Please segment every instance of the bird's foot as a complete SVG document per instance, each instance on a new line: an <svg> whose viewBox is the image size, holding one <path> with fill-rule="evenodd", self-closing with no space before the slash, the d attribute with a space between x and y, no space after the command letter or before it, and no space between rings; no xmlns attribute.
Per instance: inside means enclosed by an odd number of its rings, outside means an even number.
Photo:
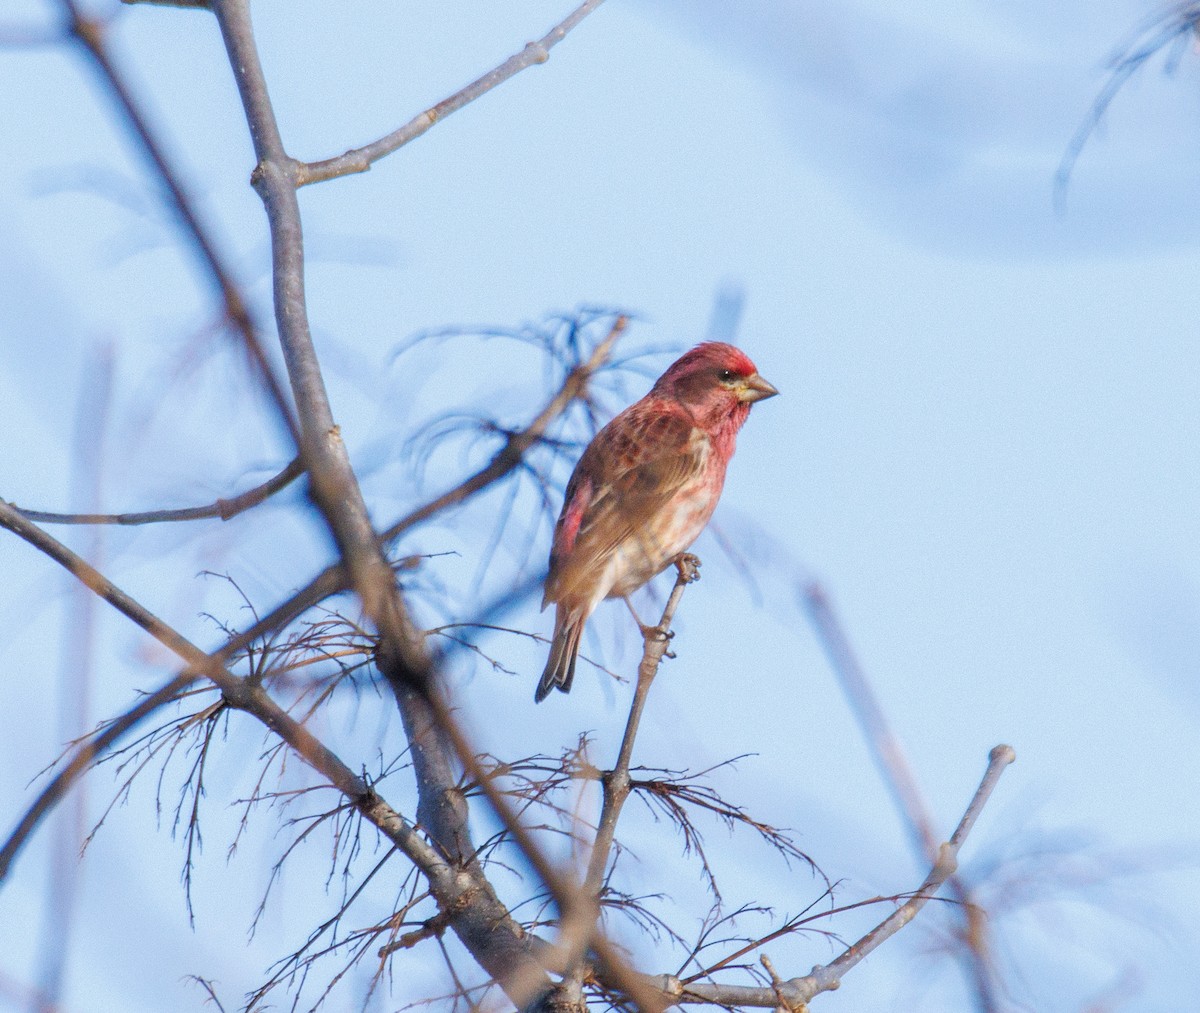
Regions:
<svg viewBox="0 0 1200 1013"><path fill-rule="evenodd" d="M699 557L694 554L686 552L677 556L674 561L679 574L679 580L684 583L691 583L699 580L701 561Z"/></svg>
<svg viewBox="0 0 1200 1013"><path fill-rule="evenodd" d="M656 626L639 624L643 639L648 642L657 641L664 641L668 642L674 638L676 632L662 626Z"/></svg>

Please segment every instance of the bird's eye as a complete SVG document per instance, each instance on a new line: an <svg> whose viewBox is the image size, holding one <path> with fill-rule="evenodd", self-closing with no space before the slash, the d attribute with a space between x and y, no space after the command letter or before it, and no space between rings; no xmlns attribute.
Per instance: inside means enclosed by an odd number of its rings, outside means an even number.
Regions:
<svg viewBox="0 0 1200 1013"><path fill-rule="evenodd" d="M723 383L730 383L735 377L734 371L727 369L721 369L718 374L718 379Z"/></svg>

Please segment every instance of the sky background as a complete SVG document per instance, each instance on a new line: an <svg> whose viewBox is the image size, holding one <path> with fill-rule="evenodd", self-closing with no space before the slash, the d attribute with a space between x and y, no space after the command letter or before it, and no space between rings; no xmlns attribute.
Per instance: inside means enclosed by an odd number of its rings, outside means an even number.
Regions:
<svg viewBox="0 0 1200 1013"><path fill-rule="evenodd" d="M1013 1009L1180 1009L1199 989L1195 799L1200 792L1200 563L1196 311L1200 64L1187 46L1170 75L1158 58L1119 95L1078 161L1063 205L1055 207L1054 173L1105 80L1105 60L1157 7L1138 0L963 2L898 10L893 4L610 0L551 56L364 174L303 190L311 317L338 418L376 518L386 522L464 473L458 448L433 456L420 484L402 451L405 435L453 404L527 420L548 386L539 358L516 344L463 338L394 355L413 333L449 325L514 326L586 304L626 308L639 316L628 342L651 377L704 334L721 291L743 294L737 340L784 396L757 407L743 432L715 523L746 558L756 591L709 534L696 545L706 567L676 621L678 655L656 683L637 759L652 766L699 768L749 752L721 787L770 822L788 827L849 899L915 887L924 875L796 597L813 578L830 593L947 836L999 741L1018 753L964 853L965 873L1001 856L1049 850L1035 903L995 918ZM84 506L72 477L75 433L107 353L115 365L105 427L85 410L84 433L104 432L99 466L105 507L124 510L205 502L263 480L290 457L286 442L213 324L215 307L97 81L72 49L0 50L0 281L4 500L46 509ZM199 1008L204 996L184 975L214 977L232 1007L328 899L298 873L253 939L244 936L274 844L267 832L226 862L246 752L231 748L214 778L192 931L178 886L182 849L146 787L109 818L84 861L77 921L69 940L67 1010ZM258 2L253 10L265 68L289 152L313 160L378 137L505 58L568 13L562 0L327 6ZM225 252L268 319L267 246L261 204L247 185L252 152L216 26L207 14L141 7L121 10L113 41ZM219 641L205 611L240 622L230 587L197 571L230 573L258 604L273 605L330 557L319 527L288 495L236 524L109 531L101 552L114 579L202 645ZM9 537L0 541L0 814L10 827L63 742L58 716L73 597L51 564ZM616 747L627 689L587 670L570 696L531 704L544 647L500 636L487 645L516 675L465 666L457 677L467 718L496 753L556 752L592 730L600 763ZM923 916L813 1007L817 1010L964 1009L962 981ZM35 979L52 832L45 829L0 894L0 1008L22 1009L22 986ZM93 722L165 678L171 664L116 617L100 616L88 708ZM794 912L815 897L813 879L714 827L708 842L729 866L730 894ZM698 881L670 828L647 820L631 827L639 877L691 917ZM460 553L430 564L429 581L472 588L489 519L469 511L420 530L406 550ZM382 700L329 722L352 767L394 754L399 731ZM629 620L620 604L601 609L591 647L615 668L632 666ZM833 956L828 942L813 937L768 949L787 977ZM53 5L14 0L1 24L51 22ZM114 791L110 773L91 779L86 805L93 823ZM647 388L635 376L606 399L613 412ZM533 602L510 618L515 626L547 633Z"/></svg>

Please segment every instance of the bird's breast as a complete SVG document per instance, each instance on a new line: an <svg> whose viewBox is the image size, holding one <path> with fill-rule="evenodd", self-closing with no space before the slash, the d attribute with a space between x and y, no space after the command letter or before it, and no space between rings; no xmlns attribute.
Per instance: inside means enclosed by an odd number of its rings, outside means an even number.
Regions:
<svg viewBox="0 0 1200 1013"><path fill-rule="evenodd" d="M664 569L677 556L689 548L710 520L722 490L725 470L722 458L715 454L707 434L702 429L694 429L688 446L695 461L688 478L633 532L618 545L610 561L612 582L608 597L622 597L631 594Z"/></svg>

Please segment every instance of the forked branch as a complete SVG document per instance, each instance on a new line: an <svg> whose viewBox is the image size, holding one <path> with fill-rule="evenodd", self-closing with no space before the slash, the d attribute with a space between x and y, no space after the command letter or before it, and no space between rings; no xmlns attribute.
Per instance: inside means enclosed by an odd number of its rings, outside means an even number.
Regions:
<svg viewBox="0 0 1200 1013"><path fill-rule="evenodd" d="M547 61L551 49L601 4L604 0L587 0L540 39L529 43L519 52L465 87L421 113L396 130L369 144L348 151L337 157L315 162L295 164L296 184L301 186L351 174L368 171L373 163L394 152L423 134L435 124L524 70Z"/></svg>
<svg viewBox="0 0 1200 1013"><path fill-rule="evenodd" d="M784 1002L792 1009L801 1010L818 994L837 989L846 973L912 920L956 870L959 853L1005 768L1015 760L1015 752L1009 745L999 745L991 750L988 765L980 784L949 841L940 845L937 858L924 881L908 900L828 964L815 966L808 975L774 983L771 988L703 982L684 983L674 976L666 975L653 979L673 1003L682 1004L703 1004L733 1007L780 1008Z"/></svg>

